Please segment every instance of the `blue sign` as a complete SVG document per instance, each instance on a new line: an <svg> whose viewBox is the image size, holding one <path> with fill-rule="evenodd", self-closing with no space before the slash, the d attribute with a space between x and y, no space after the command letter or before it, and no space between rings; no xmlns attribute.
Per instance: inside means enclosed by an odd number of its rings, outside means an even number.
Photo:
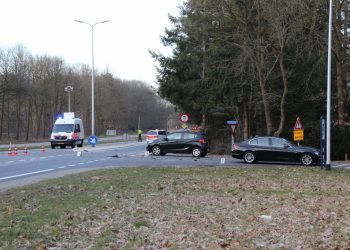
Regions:
<svg viewBox="0 0 350 250"><path fill-rule="evenodd" d="M93 148L98 142L98 137L93 135L88 138L88 142Z"/></svg>
<svg viewBox="0 0 350 250"><path fill-rule="evenodd" d="M231 121L227 121L227 125L238 125L238 122L235 120L229 120Z"/></svg>

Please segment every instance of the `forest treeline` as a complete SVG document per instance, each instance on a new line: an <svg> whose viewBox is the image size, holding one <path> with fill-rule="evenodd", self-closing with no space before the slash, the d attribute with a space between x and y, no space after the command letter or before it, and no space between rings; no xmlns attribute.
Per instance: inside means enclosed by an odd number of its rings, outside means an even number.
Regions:
<svg viewBox="0 0 350 250"><path fill-rule="evenodd" d="M71 99L71 111L75 112L77 116L83 119L87 136L91 133L91 68L86 65L68 66L63 59L46 55L33 55L23 45L17 45L11 48L0 49L0 141L6 143L15 140L23 140L48 139L54 122L58 115L68 111L68 93L64 91L66 86L72 86L74 90L70 93ZM155 128L166 128L167 117L173 108L158 96L155 89L142 81L121 80L108 72L100 73L95 69L95 135L104 135L107 129L116 129L118 133L137 129L140 120L140 129Z"/></svg>
<svg viewBox="0 0 350 250"><path fill-rule="evenodd" d="M235 137L239 140L256 135L274 135L293 140L293 127L298 116L304 128L305 139L304 143L319 147L319 121L321 116L326 114L328 28L329 8L329 0L295 0L291 1L269 0L186 0L180 7L180 16L169 16L173 26L168 28L162 38L163 45L173 48L173 55L152 54L159 64L157 77L160 95L175 105L177 109L188 112L193 120L201 124L218 149L227 150L229 135L225 120L237 120L239 124ZM350 2L345 0L334 0L332 27L333 31L332 62L332 154L337 158L342 158L346 152L350 153L349 122L349 34L349 12Z"/></svg>

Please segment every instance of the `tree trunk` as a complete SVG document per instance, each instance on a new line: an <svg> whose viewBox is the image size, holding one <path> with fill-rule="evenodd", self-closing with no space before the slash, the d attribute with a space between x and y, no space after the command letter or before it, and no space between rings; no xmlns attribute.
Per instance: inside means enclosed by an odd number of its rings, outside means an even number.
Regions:
<svg viewBox="0 0 350 250"><path fill-rule="evenodd" d="M270 135L272 131L272 124L270 110L269 102L267 96L265 82L266 84L266 79L262 71L262 67L261 67L259 62L256 62L256 65L258 73L260 89L264 107L265 120L266 122L267 135Z"/></svg>
<svg viewBox="0 0 350 250"><path fill-rule="evenodd" d="M248 139L249 133L249 124L248 113L248 109L246 104L244 104L243 111L243 136L244 140Z"/></svg>
<svg viewBox="0 0 350 250"><path fill-rule="evenodd" d="M282 133L285 122L285 100L288 93L288 83L284 66L283 59L283 55L281 54L279 58L279 62L281 74L283 82L283 92L280 104L280 121L278 129L274 134L276 136L280 136L281 132Z"/></svg>
<svg viewBox="0 0 350 250"><path fill-rule="evenodd" d="M337 111L338 115L338 122L339 126L343 127L345 124L345 102L344 85L343 72L342 63L338 60L336 60L336 76L337 96L337 101L338 107Z"/></svg>

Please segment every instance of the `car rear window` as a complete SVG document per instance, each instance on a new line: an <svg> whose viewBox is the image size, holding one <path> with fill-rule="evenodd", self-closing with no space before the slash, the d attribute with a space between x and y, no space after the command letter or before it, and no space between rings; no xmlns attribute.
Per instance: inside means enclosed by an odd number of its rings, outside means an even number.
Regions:
<svg viewBox="0 0 350 250"><path fill-rule="evenodd" d="M157 132L153 130L150 130L150 132L149 130L147 134L150 135L157 135Z"/></svg>
<svg viewBox="0 0 350 250"><path fill-rule="evenodd" d="M161 135L167 135L166 131L158 131L158 134Z"/></svg>

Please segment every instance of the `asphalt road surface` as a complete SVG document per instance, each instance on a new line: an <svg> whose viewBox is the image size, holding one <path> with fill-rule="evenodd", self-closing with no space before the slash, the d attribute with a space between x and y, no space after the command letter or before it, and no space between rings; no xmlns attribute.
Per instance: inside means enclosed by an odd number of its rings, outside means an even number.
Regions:
<svg viewBox="0 0 350 250"><path fill-rule="evenodd" d="M87 146L80 148L53 149L46 147L44 151L38 149L28 150L26 155L22 147L18 148L18 156L9 156L7 151L0 152L0 191L13 187L28 184L37 181L93 169L110 168L136 166L213 166L239 167L237 166L250 167L241 160L234 159L229 156L214 156L209 154L203 158L196 158L189 155L181 155L169 154L157 157L146 154L146 142L121 142L116 143L101 144L95 147ZM332 164L332 168L343 168L350 169L350 165L347 163ZM263 166L280 166L280 164L256 164ZM288 167L294 165L282 165Z"/></svg>
<svg viewBox="0 0 350 250"><path fill-rule="evenodd" d="M23 147L18 147L17 156L9 156L7 151L0 152L0 190L4 190L16 186L27 184L32 182L49 178L56 177L89 169L97 169L115 167L144 166L216 166L220 165L225 166L232 166L234 160L229 157L223 161L220 156L209 156L202 158L196 158L189 155L179 155L171 154L157 157L146 154L146 142L121 142L117 143L102 144L95 147L88 146L73 149L69 148L63 149L58 148L54 149L46 147L44 151L38 149L28 150L26 155ZM237 161L239 165L243 162Z"/></svg>

